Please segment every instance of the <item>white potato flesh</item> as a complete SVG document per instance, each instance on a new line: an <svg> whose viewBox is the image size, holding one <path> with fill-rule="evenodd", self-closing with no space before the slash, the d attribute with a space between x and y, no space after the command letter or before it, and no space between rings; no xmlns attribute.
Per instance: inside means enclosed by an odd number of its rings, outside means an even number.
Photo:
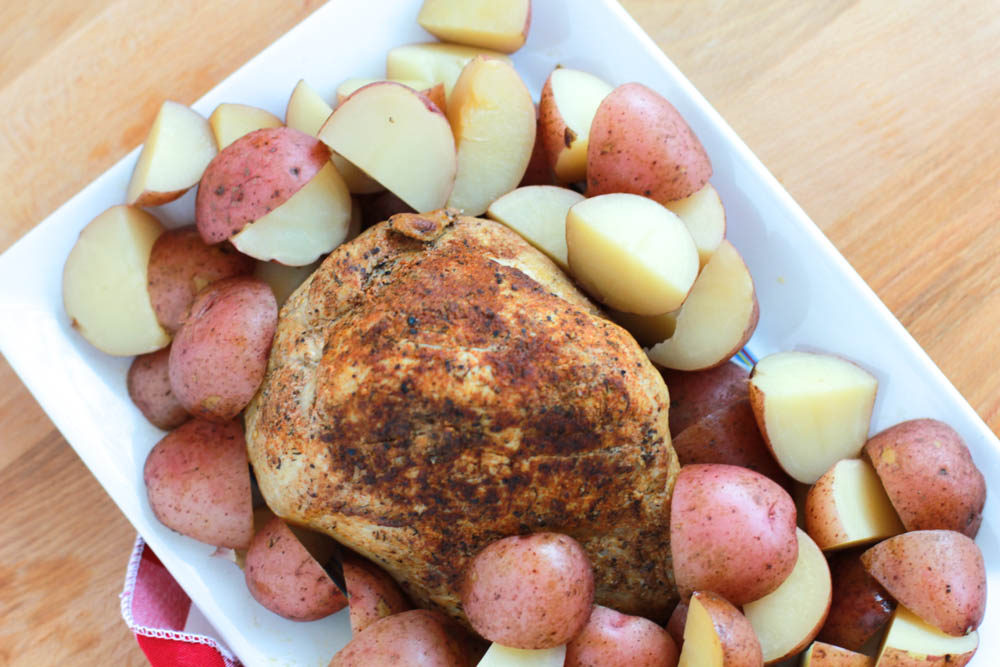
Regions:
<svg viewBox="0 0 1000 667"><path fill-rule="evenodd" d="M351 216L352 200L346 187L333 164L327 162L308 183L275 209L245 227L230 240L241 253L262 261L277 261L288 266L301 266L313 263L323 254L328 253L345 240Z"/></svg>
<svg viewBox="0 0 1000 667"><path fill-rule="evenodd" d="M419 92L431 88L433 84L427 81L416 79L389 79L367 78L350 78L345 80L337 87L336 91L337 103L339 104L352 94L361 88L372 83L389 80L409 87Z"/></svg>
<svg viewBox="0 0 1000 667"><path fill-rule="evenodd" d="M898 605L893 616L879 652L877 664L888 664L917 667L921 665L934 664L965 665L978 648L978 634L975 630L965 636L951 636L926 623L902 605Z"/></svg>
<svg viewBox="0 0 1000 667"><path fill-rule="evenodd" d="M633 336L642 346L647 347L653 346L673 336L676 330L678 311L673 311L659 315L640 315L618 311L611 311L612 318L621 326L630 332Z"/></svg>
<svg viewBox="0 0 1000 667"><path fill-rule="evenodd" d="M161 107L145 140L127 189L126 203L141 205L159 205L175 199L199 182L205 169L218 152L209 122L202 116L185 105L166 100Z"/></svg>
<svg viewBox="0 0 1000 667"><path fill-rule="evenodd" d="M498 51L456 44L441 43L434 42L398 46L388 51L386 63L386 78L394 80L418 80L444 85L446 96L450 97L452 91L464 67L475 57L481 55L502 60L508 64L513 64L508 56Z"/></svg>
<svg viewBox="0 0 1000 667"><path fill-rule="evenodd" d="M676 328L671 336L648 350L648 357L658 365L677 370L691 371L711 368L732 357L746 343L756 326L758 315L758 308L753 280L740 254L728 241L723 241L699 275L682 307L676 315Z"/></svg>
<svg viewBox="0 0 1000 667"><path fill-rule="evenodd" d="M281 119L266 110L251 106L242 104L222 103L214 110L209 119L216 143L220 151L241 137L251 132L261 129L279 127L283 125Z"/></svg>
<svg viewBox="0 0 1000 667"><path fill-rule="evenodd" d="M441 208L447 201L455 182L457 159L454 136L444 114L419 94L406 86L390 82L383 82L370 85L358 91L337 108L320 130L318 139L368 174L418 212L426 212Z"/></svg>
<svg viewBox="0 0 1000 667"><path fill-rule="evenodd" d="M536 650L529 650L513 648L493 643L477 665L481 667L563 667L565 660L566 646L564 645L553 648Z"/></svg>
<svg viewBox="0 0 1000 667"><path fill-rule="evenodd" d="M684 639L678 667L724 667L724 654L722 642L711 616L695 595L690 601L684 627L683 635Z"/></svg>
<svg viewBox="0 0 1000 667"><path fill-rule="evenodd" d="M424 29L442 40L511 53L520 48L526 40L530 22L531 0L425 0L416 20Z"/></svg>
<svg viewBox="0 0 1000 667"><path fill-rule="evenodd" d="M824 622L831 602L832 584L829 568L825 557L820 549L804 531L797 529L798 553L796 564L791 573L777 589L762 598L744 605L743 612L752 625L760 643L765 663L781 660L803 650L815 637Z"/></svg>
<svg viewBox="0 0 1000 667"><path fill-rule="evenodd" d="M476 57L463 70L447 103L447 115L455 138L458 164L454 187L446 205L459 210L465 215L478 216L484 213L493 201L517 187L525 172L533 150L537 127L534 104L526 86L512 66L500 60Z"/></svg>
<svg viewBox="0 0 1000 667"><path fill-rule="evenodd" d="M814 484L807 495L805 508L806 528L821 549L826 550L848 547L878 541L901 533L905 531L872 465L862 459L845 459L839 461Z"/></svg>
<svg viewBox="0 0 1000 667"><path fill-rule="evenodd" d="M495 200L486 211L487 217L504 224L520 234L526 240L545 254L565 271L569 271L566 243L566 217L570 207L586 199L583 195L567 188L545 185L535 185L517 188Z"/></svg>
<svg viewBox="0 0 1000 667"><path fill-rule="evenodd" d="M254 270L254 276L268 284L271 288L279 308L286 302L288 298L318 267L320 262L316 262L302 266L289 266L273 261L258 261Z"/></svg>
<svg viewBox="0 0 1000 667"><path fill-rule="evenodd" d="M875 661L873 657L821 642L815 640L802 655L801 667L874 667Z"/></svg>
<svg viewBox="0 0 1000 667"><path fill-rule="evenodd" d="M565 139L562 145L564 149L558 155L554 168L556 176L560 181L568 183L584 180L586 176L587 155L591 125L600 104L613 89L611 85L590 73L570 68L556 68L548 78L552 89L552 99L564 126L563 135L567 137L565 130L570 130L572 138L567 148Z"/></svg>
<svg viewBox="0 0 1000 667"><path fill-rule="evenodd" d="M684 224L677 216L655 201L634 194L614 193L589 198L573 206L567 215L566 228L568 256L571 273L594 298L616 310L643 315L656 315L677 310L687 297L698 273L698 255L692 239Z"/></svg>
<svg viewBox="0 0 1000 667"><path fill-rule="evenodd" d="M872 375L849 361L830 355L801 352L781 352L761 359L755 366L749 384L751 400L759 426L777 461L790 476L805 484L814 484L836 461L847 458L857 458L868 436L878 382Z"/></svg>
<svg viewBox="0 0 1000 667"><path fill-rule="evenodd" d="M300 80L293 91L286 109L286 126L313 136L318 136L319 130L334 110L318 93L303 80ZM368 194L382 191L384 188L361 170L337 153L331 152L331 159L352 194Z"/></svg>
<svg viewBox="0 0 1000 667"><path fill-rule="evenodd" d="M129 206L114 206L93 219L81 232L66 261L62 282L64 306L72 325L86 340L105 353L118 356L130 356L151 352L169 345L170 336L160 325L150 302L147 287L147 268L152 246L164 229L156 218L140 208Z"/></svg>
<svg viewBox="0 0 1000 667"><path fill-rule="evenodd" d="M704 267L724 239L726 228L726 213L720 197L711 183L707 183L700 190L685 198L665 203L665 206L677 214L688 227L698 249L701 266Z"/></svg>

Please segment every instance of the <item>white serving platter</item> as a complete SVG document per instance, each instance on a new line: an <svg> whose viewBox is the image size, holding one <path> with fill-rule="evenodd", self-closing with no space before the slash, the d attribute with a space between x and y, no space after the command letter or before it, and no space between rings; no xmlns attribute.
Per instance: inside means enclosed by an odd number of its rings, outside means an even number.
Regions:
<svg viewBox="0 0 1000 667"><path fill-rule="evenodd" d="M588 70L614 84L638 80L667 96L689 122L711 156L715 171L712 181L726 205L730 238L744 256L757 283L761 322L748 347L757 357L788 348L830 351L857 361L877 375L880 386L872 428L876 431L908 418L934 417L952 424L966 440L987 479L1000 479L1000 442L911 337L721 117L614 0L535 0L529 40L513 59L535 96L556 63ZM324 665L350 635L344 612L312 624L286 621L256 605L245 588L241 572L228 561L210 556L214 549L174 533L157 522L148 505L142 479L144 457L163 433L148 424L127 397L124 378L130 360L104 356L71 329L60 300L62 265L82 226L110 205L122 202L137 149L71 199L0 257L0 284L18 286L0 293L0 350L77 453L237 656L247 665ZM288 97L299 78L305 79L330 101L340 80L353 76L383 76L385 51L398 44L433 39L415 23L420 0L332 0L196 102L194 108L207 116L220 101L258 105L282 117ZM1000 507L990 495L978 540L986 559L991 596L974 667L986 666L1000 653ZM193 193L154 212L170 225L193 220Z"/></svg>

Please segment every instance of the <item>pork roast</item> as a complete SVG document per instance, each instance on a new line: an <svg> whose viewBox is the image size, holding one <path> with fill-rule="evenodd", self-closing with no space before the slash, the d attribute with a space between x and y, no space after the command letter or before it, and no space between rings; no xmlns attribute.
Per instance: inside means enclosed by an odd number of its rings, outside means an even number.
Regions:
<svg viewBox="0 0 1000 667"><path fill-rule="evenodd" d="M248 453L266 502L279 516L326 533L387 569L419 605L438 608L464 621L456 587L464 564L491 541L514 534L545 531L568 533L582 543L594 565L598 602L621 611L664 620L675 598L669 547L669 501L678 464L669 440L667 387L631 335L606 319L545 256L501 224L442 211L431 214L399 214L334 251L283 308L263 386L246 413Z"/></svg>

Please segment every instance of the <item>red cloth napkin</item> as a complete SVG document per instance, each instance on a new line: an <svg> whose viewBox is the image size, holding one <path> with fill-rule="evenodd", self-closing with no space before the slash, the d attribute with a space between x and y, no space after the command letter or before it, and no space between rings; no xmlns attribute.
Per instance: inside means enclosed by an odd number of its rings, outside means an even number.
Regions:
<svg viewBox="0 0 1000 667"><path fill-rule="evenodd" d="M136 637L138 643L153 667L243 667L232 653L215 639L205 635L187 633L183 631L192 604L190 599L139 535L129 562L124 589L121 594L121 611L124 621Z"/></svg>

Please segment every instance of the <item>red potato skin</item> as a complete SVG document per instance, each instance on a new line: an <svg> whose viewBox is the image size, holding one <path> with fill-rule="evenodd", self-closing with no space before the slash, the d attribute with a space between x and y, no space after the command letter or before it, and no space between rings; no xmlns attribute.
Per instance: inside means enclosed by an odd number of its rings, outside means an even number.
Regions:
<svg viewBox="0 0 1000 667"><path fill-rule="evenodd" d="M169 357L170 383L179 401L189 413L205 419L222 422L232 419L249 403L262 381L277 320L277 304L271 288L261 280L250 277L236 277L218 281L199 293L191 307L190 314L174 338Z"/></svg>
<svg viewBox="0 0 1000 667"><path fill-rule="evenodd" d="M567 644L564 667L676 667L679 654L677 645L668 633L658 625L644 618L626 615L599 605L595 605L587 624L580 633Z"/></svg>
<svg viewBox="0 0 1000 667"><path fill-rule="evenodd" d="M693 594L708 613L722 645L723 653L723 666L728 667L763 667L764 662L762 650L753 627L743 613L727 600L721 596L709 591L698 591Z"/></svg>
<svg viewBox="0 0 1000 667"><path fill-rule="evenodd" d="M870 656L818 641L812 644L808 667L874 667L875 659Z"/></svg>
<svg viewBox="0 0 1000 667"><path fill-rule="evenodd" d="M160 324L172 335L178 330L198 292L217 280L251 273L255 265L254 259L244 255L228 244L209 246L203 240L195 226L188 226L169 230L160 235L152 247L147 270L147 288L154 311Z"/></svg>
<svg viewBox="0 0 1000 667"><path fill-rule="evenodd" d="M538 107L536 104L536 138L530 158L524 175L518 187L522 187L530 185L556 185L557 181L542 139L544 133L538 112Z"/></svg>
<svg viewBox="0 0 1000 667"><path fill-rule="evenodd" d="M587 163L587 196L619 192L625 192L649 197L661 203L682 199L702 188L712 175L712 165L700 141L674 106L659 94L639 83L626 83L614 89L599 106L590 130Z"/></svg>
<svg viewBox="0 0 1000 667"><path fill-rule="evenodd" d="M937 529L956 530L974 539L981 524L986 495L986 480L975 464L963 439L949 425L934 419L918 419L900 423L873 436L864 446L863 455L871 462L903 524L908 531Z"/></svg>
<svg viewBox="0 0 1000 667"><path fill-rule="evenodd" d="M578 137L565 123L555 102L550 75L543 86L537 108L539 122L536 137L536 145L541 144L543 154L547 161L547 166L553 174L561 152L569 148Z"/></svg>
<svg viewBox="0 0 1000 667"><path fill-rule="evenodd" d="M350 610L350 621L352 632L355 636L380 619L412 609L412 606L390 575L373 563L359 556L345 552L342 561L345 582L348 594Z"/></svg>
<svg viewBox="0 0 1000 667"><path fill-rule="evenodd" d="M697 464L682 467L676 480L671 504L670 537L675 579L680 595L686 599L694 590L711 590L736 605L741 605L760 598L776 589L791 572L797 559L796 510L791 496L773 481L749 469L721 464Z"/></svg>
<svg viewBox="0 0 1000 667"><path fill-rule="evenodd" d="M963 636L979 627L985 614L987 581L984 560L980 549L970 538L959 532L946 530L911 531L888 539L863 552L861 562L869 574L876 580L900 603L926 622L953 636Z"/></svg>
<svg viewBox="0 0 1000 667"><path fill-rule="evenodd" d="M683 646L683 634L689 606L688 602L680 600L674 609L666 625L666 630L674 640L679 649Z"/></svg>
<svg viewBox="0 0 1000 667"><path fill-rule="evenodd" d="M144 479L151 508L159 521L171 529L200 541L217 546L238 549L248 549L253 535L253 513L249 467L242 425L236 421L220 424L195 419L180 426L158 442L147 457L144 467Z"/></svg>
<svg viewBox="0 0 1000 667"><path fill-rule="evenodd" d="M712 369L700 371L679 371L667 369L659 369L670 392L670 406L669 419L671 436L675 437L704 417L732 403L748 398L749 394L748 382L749 378L749 371L734 362L728 362Z"/></svg>
<svg viewBox="0 0 1000 667"><path fill-rule="evenodd" d="M139 195L132 205L143 207L153 207L162 205L168 203L177 199L184 195L190 188L166 192L152 191L145 191Z"/></svg>
<svg viewBox="0 0 1000 667"><path fill-rule="evenodd" d="M383 618L371 625L365 632L358 634L330 660L329 667L367 667L397 665L411 667L471 667L471 661L461 643L449 634L450 626L448 619L440 612L420 609L403 612Z"/></svg>
<svg viewBox="0 0 1000 667"><path fill-rule="evenodd" d="M278 517L272 517L254 536L246 556L244 573L247 586L253 598L270 611L294 621L313 621L330 615L347 606L347 600L322 567L307 550L284 521Z"/></svg>
<svg viewBox="0 0 1000 667"><path fill-rule="evenodd" d="M854 651L860 650L889 621L896 606L895 602L882 586L866 572L860 558L862 549L850 549L827 555L833 587L831 604L826 620L817 637L820 641Z"/></svg>
<svg viewBox="0 0 1000 667"><path fill-rule="evenodd" d="M583 629L591 614L594 597L594 581L592 567L582 547L569 536L553 533L538 533L532 535L508 537L490 544L470 562L463 573L460 589L462 605L471 627L485 639L511 647L525 649L552 648L566 643Z"/></svg>
<svg viewBox="0 0 1000 667"><path fill-rule="evenodd" d="M262 217L280 205L310 181L330 159L330 149L314 137L288 127L275 127L254 131L238 139L218 153L208 165L200 182L195 205L197 227L205 243L212 244L224 241L237 233L246 225Z"/></svg>
<svg viewBox="0 0 1000 667"><path fill-rule="evenodd" d="M682 465L701 463L720 463L745 467L765 476L787 489L791 487L792 481L775 460L761 435L749 399L741 399L709 414L685 429L671 441Z"/></svg>
<svg viewBox="0 0 1000 667"><path fill-rule="evenodd" d="M158 351L137 356L131 364L126 377L127 390L131 399L150 423L163 430L173 430L192 418L173 394L169 379L168 364L170 351L169 346Z"/></svg>

